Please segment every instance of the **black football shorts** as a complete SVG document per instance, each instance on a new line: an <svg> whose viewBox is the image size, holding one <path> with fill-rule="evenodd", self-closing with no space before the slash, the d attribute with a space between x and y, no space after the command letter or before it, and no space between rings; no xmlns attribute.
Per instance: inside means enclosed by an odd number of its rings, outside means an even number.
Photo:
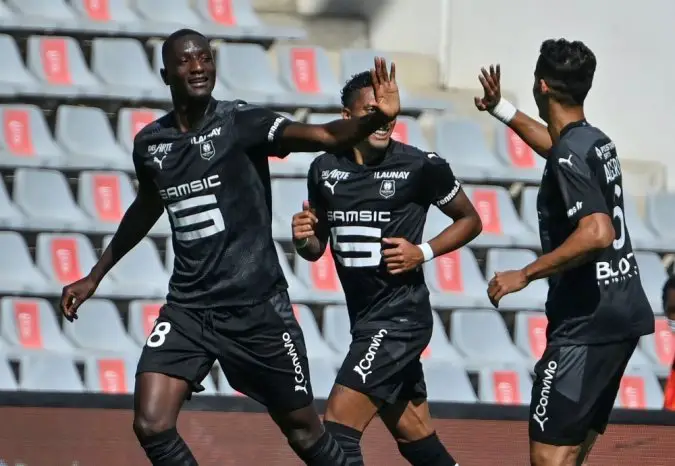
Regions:
<svg viewBox="0 0 675 466"><path fill-rule="evenodd" d="M638 343L637 338L624 341L606 344L561 346L547 347L541 359L535 366L535 379L532 390L529 418L529 435L531 440L549 445L574 446L582 443L591 430L600 434L604 433L613 407L626 366Z"/></svg>
<svg viewBox="0 0 675 466"><path fill-rule="evenodd" d="M201 384L217 359L233 389L265 405L271 412L287 412L307 406L313 401L305 343L301 329L294 315L287 292L283 291L265 302L249 307L191 311L164 305L140 356L137 373L150 372L161 373L186 380L194 392L203 391Z"/></svg>

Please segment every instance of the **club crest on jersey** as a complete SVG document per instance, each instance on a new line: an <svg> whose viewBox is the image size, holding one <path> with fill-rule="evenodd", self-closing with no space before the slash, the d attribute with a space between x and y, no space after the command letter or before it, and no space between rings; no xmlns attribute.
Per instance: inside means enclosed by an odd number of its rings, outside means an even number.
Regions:
<svg viewBox="0 0 675 466"><path fill-rule="evenodd" d="M332 170L323 170L321 173L321 180L335 180L339 181L348 179L350 174L351 173L343 171L334 169Z"/></svg>
<svg viewBox="0 0 675 466"><path fill-rule="evenodd" d="M202 158L208 161L215 155L215 146L213 140L208 140L200 143L200 154Z"/></svg>
<svg viewBox="0 0 675 466"><path fill-rule="evenodd" d="M380 195L384 198L389 198L395 195L395 180L383 180L380 187L379 191Z"/></svg>

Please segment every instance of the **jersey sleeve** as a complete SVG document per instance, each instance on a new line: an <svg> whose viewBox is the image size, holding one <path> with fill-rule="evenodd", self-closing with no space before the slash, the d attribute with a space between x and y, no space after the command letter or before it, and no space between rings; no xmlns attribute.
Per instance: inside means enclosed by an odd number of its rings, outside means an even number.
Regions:
<svg viewBox="0 0 675 466"><path fill-rule="evenodd" d="M581 218L596 213L610 214L598 180L588 163L585 156L581 156L565 148L560 148L553 151L550 161L550 168L554 174L559 186L567 216L575 226Z"/></svg>
<svg viewBox="0 0 675 466"><path fill-rule="evenodd" d="M153 187L153 181L151 175L148 173L147 168L144 164L134 144L132 156L135 172L139 185L139 189L147 189Z"/></svg>
<svg viewBox="0 0 675 466"><path fill-rule="evenodd" d="M325 207L320 190L320 175L317 160L316 158L312 163L309 170L307 178L307 183L308 199L310 206L320 212L325 212Z"/></svg>
<svg viewBox="0 0 675 466"><path fill-rule="evenodd" d="M425 157L423 168L423 188L425 195L425 202L431 205L435 205L440 208L450 203L456 197L460 190L461 186L447 161L435 153L428 153Z"/></svg>
<svg viewBox="0 0 675 466"><path fill-rule="evenodd" d="M271 110L261 107L242 103L237 106L235 114L235 123L240 144L241 144L248 153L269 157L269 156L284 157L289 154L280 152L280 139L284 127L292 122L288 119Z"/></svg>

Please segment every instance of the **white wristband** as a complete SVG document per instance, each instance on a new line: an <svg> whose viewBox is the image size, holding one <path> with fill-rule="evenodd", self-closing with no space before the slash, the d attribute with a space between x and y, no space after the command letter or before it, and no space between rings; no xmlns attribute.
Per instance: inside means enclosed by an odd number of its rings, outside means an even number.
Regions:
<svg viewBox="0 0 675 466"><path fill-rule="evenodd" d="M429 243L423 243L418 245L418 248L422 251L424 259L424 262L427 262L431 260L435 257L434 253Z"/></svg>
<svg viewBox="0 0 675 466"><path fill-rule="evenodd" d="M515 116L517 112L517 108L513 104L507 100L503 98L501 98L497 105L489 112L500 121L508 125Z"/></svg>

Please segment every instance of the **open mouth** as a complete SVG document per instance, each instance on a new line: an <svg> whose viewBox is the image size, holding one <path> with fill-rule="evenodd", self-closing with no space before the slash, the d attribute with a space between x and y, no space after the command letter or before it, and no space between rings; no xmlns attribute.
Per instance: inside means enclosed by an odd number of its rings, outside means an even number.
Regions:
<svg viewBox="0 0 675 466"><path fill-rule="evenodd" d="M206 76L199 76L201 77L196 77L188 79L188 83L191 87L196 88L206 87L207 86L209 82L209 78Z"/></svg>
<svg viewBox="0 0 675 466"><path fill-rule="evenodd" d="M376 138L381 139L385 139L389 136L390 132L390 128L389 126L385 126L375 131L373 134Z"/></svg>

